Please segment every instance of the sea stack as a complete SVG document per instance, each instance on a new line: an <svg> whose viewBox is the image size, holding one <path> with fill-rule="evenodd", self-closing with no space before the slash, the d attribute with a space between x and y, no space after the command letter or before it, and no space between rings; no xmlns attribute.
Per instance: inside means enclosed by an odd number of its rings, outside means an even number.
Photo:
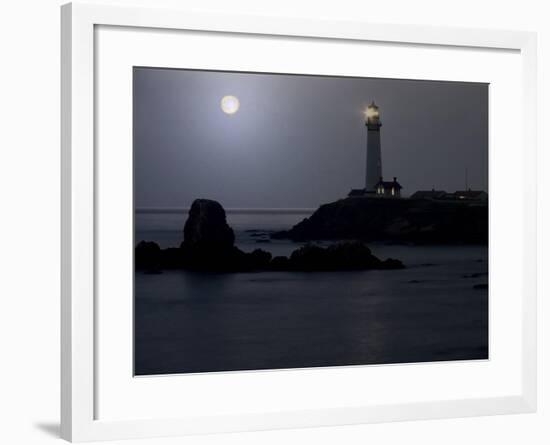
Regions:
<svg viewBox="0 0 550 445"><path fill-rule="evenodd" d="M227 224L225 211L221 204L216 201L207 199L197 199L192 203L184 229L184 239L182 247L192 250L208 251L212 252L229 249L233 248L235 237L232 228Z"/></svg>

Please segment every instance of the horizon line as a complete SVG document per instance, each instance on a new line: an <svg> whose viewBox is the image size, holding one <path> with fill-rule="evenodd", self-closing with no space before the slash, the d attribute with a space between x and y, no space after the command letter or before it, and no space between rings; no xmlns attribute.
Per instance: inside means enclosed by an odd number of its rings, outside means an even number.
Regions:
<svg viewBox="0 0 550 445"><path fill-rule="evenodd" d="M223 208L227 214L248 214L252 213L261 214L282 213L287 214L295 214L312 213L318 208ZM189 212L190 207L135 207L135 213L144 214L151 214L155 213L166 214L176 214Z"/></svg>

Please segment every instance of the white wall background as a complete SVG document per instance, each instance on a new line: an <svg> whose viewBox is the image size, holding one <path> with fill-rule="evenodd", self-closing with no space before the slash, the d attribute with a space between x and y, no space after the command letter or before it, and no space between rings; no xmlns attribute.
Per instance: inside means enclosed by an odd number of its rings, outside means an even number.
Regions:
<svg viewBox="0 0 550 445"><path fill-rule="evenodd" d="M0 11L0 238L0 444L45 444L58 442L59 400L59 7L59 0L3 1ZM524 443L533 445L550 443L550 395L547 377L550 357L547 295L549 290L550 241L545 227L550 223L550 174L544 178L548 156L544 149L549 142L550 98L547 76L550 68L550 17L548 2L532 0L456 0L452 1L422 0L279 0L275 1L235 0L172 1L168 0L119 0L115 3L160 5L218 11L227 11L274 15L360 20L372 22L433 24L473 27L519 29L538 31L539 35L539 206L539 410L538 414L371 425L140 441L125 441L120 443L209 445L222 443L244 445L261 443L267 445L283 443L408 444L438 444L493 443L501 445Z"/></svg>

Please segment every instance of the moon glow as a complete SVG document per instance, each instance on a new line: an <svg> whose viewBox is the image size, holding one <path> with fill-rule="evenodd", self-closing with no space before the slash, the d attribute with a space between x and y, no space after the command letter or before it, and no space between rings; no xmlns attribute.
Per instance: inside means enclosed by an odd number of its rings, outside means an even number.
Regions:
<svg viewBox="0 0 550 445"><path fill-rule="evenodd" d="M240 104L238 99L236 96L228 95L229 96L224 96L221 100L221 108L223 112L229 115L233 115L234 114L239 110Z"/></svg>

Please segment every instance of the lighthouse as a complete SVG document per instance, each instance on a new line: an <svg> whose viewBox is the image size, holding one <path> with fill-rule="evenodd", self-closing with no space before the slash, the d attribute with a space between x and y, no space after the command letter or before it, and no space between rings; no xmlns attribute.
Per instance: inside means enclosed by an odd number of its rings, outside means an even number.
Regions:
<svg viewBox="0 0 550 445"><path fill-rule="evenodd" d="M373 101L367 108L365 124L367 128L367 145L366 168L365 190L368 192L372 192L376 191L377 185L382 178L382 170L381 147L380 130L381 126L379 108Z"/></svg>
<svg viewBox="0 0 550 445"><path fill-rule="evenodd" d="M357 198L400 198L402 187L394 176L393 181L384 181L382 174L381 144L380 133L380 129L382 125L380 118L379 107L372 101L365 112L365 124L367 128L366 166L365 183L365 187L361 189L353 189L349 192L348 197Z"/></svg>

